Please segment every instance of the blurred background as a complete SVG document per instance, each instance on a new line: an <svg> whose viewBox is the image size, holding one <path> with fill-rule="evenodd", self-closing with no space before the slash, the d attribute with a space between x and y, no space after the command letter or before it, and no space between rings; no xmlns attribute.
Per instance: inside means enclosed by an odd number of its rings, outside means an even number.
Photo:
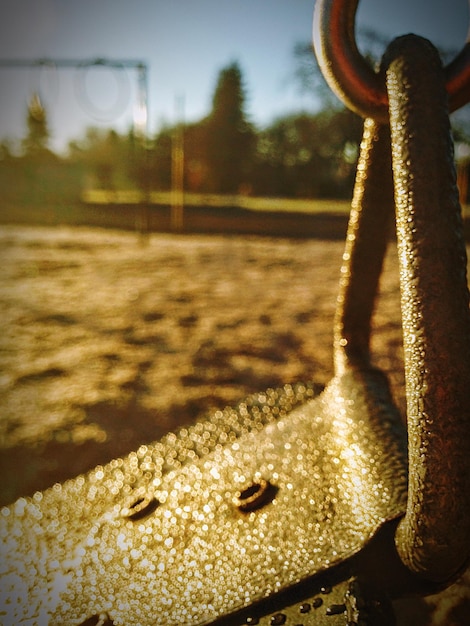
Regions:
<svg viewBox="0 0 470 626"><path fill-rule="evenodd" d="M310 49L314 0L2 0L0 13L0 312L3 321L0 342L0 504L4 505L132 451L195 419L266 388L307 381L325 385L332 376L332 328L344 239L363 121L343 107L325 85ZM363 54L375 65L391 38L413 31L432 40L447 63L464 45L469 22L468 0L360 0L357 16L357 41ZM389 374L397 405L405 413L399 290L396 251L391 245L381 282L381 295L374 319L373 361ZM419 607L409 624L468 624L468 584L451 588L442 601ZM451 115L463 216L468 212L468 173L470 165L470 105Z"/></svg>
<svg viewBox="0 0 470 626"><path fill-rule="evenodd" d="M56 205L61 219L77 200L92 202L143 201L159 205L172 202L166 193L184 190L193 204L221 204L221 199L197 199L197 194L227 194L252 197L349 199L361 133L361 120L343 107L323 83L311 49L313 0L256 0L221 0L135 1L115 0L68 2L53 0L3 1L0 35L0 171L4 220L22 206ZM428 37L440 50L445 63L463 47L469 21L467 0L398 0L360 0L357 16L357 38L361 51L374 65L393 36L413 32ZM469 106L452 116L461 179L466 181L470 148ZM467 185L462 182L462 199L467 202ZM256 209L260 205L253 201L245 205Z"/></svg>

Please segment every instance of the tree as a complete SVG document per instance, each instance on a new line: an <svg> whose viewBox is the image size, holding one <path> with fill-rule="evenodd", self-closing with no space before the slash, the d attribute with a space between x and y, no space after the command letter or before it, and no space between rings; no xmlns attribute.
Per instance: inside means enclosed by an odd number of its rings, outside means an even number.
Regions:
<svg viewBox="0 0 470 626"><path fill-rule="evenodd" d="M340 101L331 90L324 78L319 66L311 43L297 43L294 49L294 54L297 64L294 75L296 81L300 92L310 94L316 99L319 109L336 108L340 105Z"/></svg>
<svg viewBox="0 0 470 626"><path fill-rule="evenodd" d="M237 63L233 63L220 71L212 102L212 110L205 122L205 159L208 171L208 190L219 193L235 193L239 191L241 185L248 182L255 144L255 131L247 120L244 109L245 99L241 70Z"/></svg>
<svg viewBox="0 0 470 626"><path fill-rule="evenodd" d="M22 195L21 201L33 205L51 202L55 190L61 164L61 159L48 148L49 138L50 138L47 120L47 115L38 93L34 93L28 105L26 121L27 127L27 132L21 143L21 155L18 161L17 171L22 173L17 180L18 187Z"/></svg>
<svg viewBox="0 0 470 626"><path fill-rule="evenodd" d="M172 177L172 146L173 128L166 126L160 130L153 143L153 148L151 158L151 169L150 178L152 188L160 190L170 190Z"/></svg>
<svg viewBox="0 0 470 626"><path fill-rule="evenodd" d="M321 111L315 115L304 113L294 114L277 120L260 134L258 145L256 173L254 180L254 190L255 194L306 197L350 197L354 180L356 159L361 135L362 123L359 117L343 108L339 110Z"/></svg>
<svg viewBox="0 0 470 626"><path fill-rule="evenodd" d="M130 149L129 138L120 136L114 129L100 129L93 127L88 127L84 138L78 141L69 142L69 158L71 162L78 163L94 177L99 188L109 190L128 187L129 181L129 174L128 170Z"/></svg>
<svg viewBox="0 0 470 626"><path fill-rule="evenodd" d="M140 190L148 194L155 182L152 175L152 158L154 151L154 141L148 140L136 133L134 129L130 129L126 138L123 138L123 142L127 142L127 150L128 154L124 161L127 165L125 169L129 179Z"/></svg>
<svg viewBox="0 0 470 626"><path fill-rule="evenodd" d="M27 134L22 143L23 150L26 156L43 156L47 153L51 154L48 149L49 135L47 120L47 115L38 94L34 93L28 106L27 121Z"/></svg>
<svg viewBox="0 0 470 626"><path fill-rule="evenodd" d="M13 154L14 150L13 145L10 139L6 138L0 141L0 162L9 160L13 159Z"/></svg>

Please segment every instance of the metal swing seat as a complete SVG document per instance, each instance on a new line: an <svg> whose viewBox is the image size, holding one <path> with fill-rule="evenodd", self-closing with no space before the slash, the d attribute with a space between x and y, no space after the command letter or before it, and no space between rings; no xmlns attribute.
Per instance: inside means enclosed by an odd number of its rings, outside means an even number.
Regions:
<svg viewBox="0 0 470 626"><path fill-rule="evenodd" d="M309 384L267 390L123 458L4 508L1 513L0 612L2 624L168 626L206 624L335 625L394 624L392 601L407 594L430 594L446 587L467 567L470 551L470 331L465 246L454 170L447 101L456 108L469 98L470 53L467 47L451 68L444 71L431 43L413 35L397 39L388 48L379 73L364 69L352 35L357 1L321 1L315 6L316 49L328 80L352 108L366 117L344 256L334 331L335 376L319 396ZM395 220L399 254L407 404L406 427L391 397L386 376L371 364L369 349L371 318L388 237L388 225Z"/></svg>

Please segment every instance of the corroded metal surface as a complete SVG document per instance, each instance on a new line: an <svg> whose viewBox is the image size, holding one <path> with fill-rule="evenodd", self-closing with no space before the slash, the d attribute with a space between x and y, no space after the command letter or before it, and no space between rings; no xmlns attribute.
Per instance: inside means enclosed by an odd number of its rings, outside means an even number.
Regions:
<svg viewBox="0 0 470 626"><path fill-rule="evenodd" d="M466 271L467 261L453 155L453 149L442 66L437 52L430 42L416 36L405 36L392 43L384 58L390 102L390 116L402 309L409 445L409 498L406 517L398 529L397 545L404 562L414 571L430 579L445 581L467 564L470 554L470 315Z"/></svg>
<svg viewBox="0 0 470 626"><path fill-rule="evenodd" d="M79 624L91 616L106 612L114 624L154 625L156 615L163 624L204 624L241 609L345 560L362 548L384 522L402 514L406 498L406 466L403 433L398 416L391 403L386 383L381 375L372 371L369 375L349 374L334 380L318 398L307 401L313 392L305 387L271 391L190 428L90 473L2 510L2 606L4 624ZM239 511L232 500L235 494L263 477L276 487L274 499L250 514ZM159 503L145 516L129 520L129 511L149 496ZM299 408L289 409L306 400Z"/></svg>

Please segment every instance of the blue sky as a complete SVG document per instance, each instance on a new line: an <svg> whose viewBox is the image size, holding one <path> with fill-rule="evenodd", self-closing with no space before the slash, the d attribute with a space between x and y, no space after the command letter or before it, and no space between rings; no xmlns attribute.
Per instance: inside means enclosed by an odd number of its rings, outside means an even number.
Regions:
<svg viewBox="0 0 470 626"><path fill-rule="evenodd" d="M152 134L164 123L173 123L178 117L176 102L184 102L184 117L188 120L201 119L208 111L219 70L236 59L242 68L247 94L247 111L251 120L259 126L266 125L276 117L291 111L315 108L315 94L300 94L293 76L296 66L293 50L297 42L310 42L314 0L2 0L0 11L0 59L70 58L87 60L98 58L143 60L149 67L149 129ZM131 71L124 75L100 68L81 73L78 83L76 71L47 69L40 70L0 68L0 137L21 138L24 134L27 102L34 91L39 91L47 108L54 148L61 150L69 139L79 137L86 126L112 126L124 132L132 123L135 100L136 73ZM427 37L438 45L460 49L465 40L469 21L468 0L360 0L357 16L357 28L370 27L389 38L412 31ZM86 87L86 102L76 96L76 84ZM91 113L94 106L104 112L99 122ZM123 104L116 106L120 89L125 96Z"/></svg>

